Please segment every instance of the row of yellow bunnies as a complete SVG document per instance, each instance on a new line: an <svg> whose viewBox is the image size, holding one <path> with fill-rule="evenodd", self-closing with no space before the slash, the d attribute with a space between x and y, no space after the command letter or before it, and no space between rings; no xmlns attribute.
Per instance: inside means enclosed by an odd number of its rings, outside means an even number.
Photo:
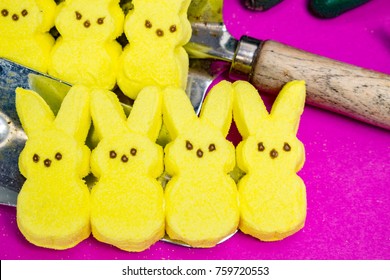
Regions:
<svg viewBox="0 0 390 280"><path fill-rule="evenodd" d="M0 57L4 57L73 84L80 84L111 90L117 84L124 94L134 99L142 88L148 85L166 86L170 85L185 88L188 72L188 56L182 46L189 41L191 34L191 27L186 15L191 0L133 0L133 9L125 16L119 4L119 0L66 0L57 6L54 0L25 0L21 1L3 0L0 5L1 14L0 19ZM116 40L124 32L129 42L122 51L122 47ZM47 32L55 25L61 36L56 40Z"/></svg>
<svg viewBox="0 0 390 280"><path fill-rule="evenodd" d="M17 111L28 139L19 161L20 171L27 179L20 192L17 203L17 220L19 228L27 240L39 246L57 249L66 249L74 246L92 234L98 240L128 251L143 251L167 234L172 239L184 242L194 247L212 247L238 229L263 241L280 240L300 230L304 225L306 214L306 195L304 181L296 174L304 163L304 147L296 135L305 100L305 86L303 81L292 81L282 88L269 114L255 87L247 82L239 81L232 83L222 80L208 93L199 118L195 113L190 101L182 89L172 87L162 88L151 86L141 90L127 118L114 92L101 89L90 89L84 86L73 86L65 98L56 117L40 96L31 91L18 88L16 92ZM84 143L92 120L100 141L92 153ZM226 139L233 117L243 140L236 148ZM163 123L166 127L172 140L163 148L155 142ZM246 173L237 184L229 175L236 164ZM83 179L91 171L98 181L90 191ZM157 179L164 170L172 177L164 188Z"/></svg>

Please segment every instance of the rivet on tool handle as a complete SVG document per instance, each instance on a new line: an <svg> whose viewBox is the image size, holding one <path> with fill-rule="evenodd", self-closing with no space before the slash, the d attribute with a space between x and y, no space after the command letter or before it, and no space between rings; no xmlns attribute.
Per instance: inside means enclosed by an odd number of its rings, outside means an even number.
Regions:
<svg viewBox="0 0 390 280"><path fill-rule="evenodd" d="M246 80L250 79L252 74L253 64L256 58L261 47L262 41L257 39L246 36L243 36L238 43L232 61L230 69L230 77L236 80Z"/></svg>

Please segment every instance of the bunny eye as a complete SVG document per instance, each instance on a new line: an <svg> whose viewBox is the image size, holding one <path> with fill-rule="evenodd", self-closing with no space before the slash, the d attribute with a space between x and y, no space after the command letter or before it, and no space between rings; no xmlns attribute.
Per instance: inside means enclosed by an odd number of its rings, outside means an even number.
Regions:
<svg viewBox="0 0 390 280"><path fill-rule="evenodd" d="M59 161L60 160L62 159L62 154L58 152L55 154L55 159Z"/></svg>
<svg viewBox="0 0 390 280"><path fill-rule="evenodd" d="M258 151L262 152L266 149L265 148L263 144L263 142L259 142L257 145L258 149Z"/></svg>
<svg viewBox="0 0 390 280"><path fill-rule="evenodd" d="M28 11L25 9L23 9L21 13L22 16L24 17L28 15Z"/></svg>
<svg viewBox="0 0 390 280"><path fill-rule="evenodd" d="M145 20L145 27L148 28L152 28L152 24L149 20Z"/></svg>
<svg viewBox="0 0 390 280"><path fill-rule="evenodd" d="M112 149L109 153L109 157L112 159L115 159L117 157L117 153L113 150Z"/></svg>
<svg viewBox="0 0 390 280"><path fill-rule="evenodd" d="M3 9L1 12L1 13L4 17L8 16L9 13L7 9Z"/></svg>
<svg viewBox="0 0 390 280"><path fill-rule="evenodd" d="M106 18L102 17L100 18L98 18L97 21L98 24L101 25L104 23L104 19Z"/></svg>
<svg viewBox="0 0 390 280"><path fill-rule="evenodd" d="M76 11L75 12L76 18L77 20L81 20L82 18L82 14L80 12Z"/></svg>
<svg viewBox="0 0 390 280"><path fill-rule="evenodd" d="M77 20L81 20L82 16L82 14L80 12L76 11L75 11L76 18Z"/></svg>
<svg viewBox="0 0 390 280"><path fill-rule="evenodd" d="M213 144L210 144L208 148L210 152L217 150L216 149L216 148L215 144L211 143Z"/></svg>
<svg viewBox="0 0 390 280"><path fill-rule="evenodd" d="M186 149L188 150L192 150L193 148L193 146L191 142L187 140L186 143Z"/></svg>
<svg viewBox="0 0 390 280"><path fill-rule="evenodd" d="M283 150L287 152L291 151L291 146L286 142L285 141L283 148Z"/></svg>
<svg viewBox="0 0 390 280"><path fill-rule="evenodd" d="M177 28L176 25L171 25L169 29L170 32L172 33L176 32Z"/></svg>
<svg viewBox="0 0 390 280"><path fill-rule="evenodd" d="M136 156L137 153L137 149L133 148L131 148L130 153L132 156Z"/></svg>
<svg viewBox="0 0 390 280"><path fill-rule="evenodd" d="M37 161L38 163L40 158L38 154L34 154L32 158L33 162L37 163Z"/></svg>

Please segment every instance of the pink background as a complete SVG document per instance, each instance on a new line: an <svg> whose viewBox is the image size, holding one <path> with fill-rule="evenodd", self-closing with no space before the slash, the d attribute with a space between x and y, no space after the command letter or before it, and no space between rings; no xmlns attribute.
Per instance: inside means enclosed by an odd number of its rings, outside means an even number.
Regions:
<svg viewBox="0 0 390 280"><path fill-rule="evenodd" d="M299 174L306 182L308 203L308 215L304 229L283 241L268 243L261 242L240 232L227 241L210 249L199 249L185 248L160 241L142 253L129 253L98 242L92 236L74 248L63 251L57 251L35 247L27 242L17 229L14 207L0 206L0 259L7 259L390 259L390 132L312 107L307 106L303 115L298 135L306 147L306 162ZM307 11L307 0L286 0L267 12L254 12L243 9L239 0L225 1L224 18L229 31L237 38L244 34L261 39L272 39L307 51L352 64L390 74L390 2L386 0L376 0L344 14L334 19L325 20L316 18ZM228 137L236 143L240 139L234 127ZM272 98L264 97L271 103Z"/></svg>

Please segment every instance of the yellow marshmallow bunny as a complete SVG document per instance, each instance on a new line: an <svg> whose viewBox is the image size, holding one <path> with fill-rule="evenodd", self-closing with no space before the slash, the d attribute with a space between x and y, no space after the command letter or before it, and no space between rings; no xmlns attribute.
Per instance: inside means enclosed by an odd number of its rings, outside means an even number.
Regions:
<svg viewBox="0 0 390 280"><path fill-rule="evenodd" d="M155 179L163 172L163 149L155 143L162 123L161 111L162 95L159 89L151 86L142 90L136 100L127 120L116 95L112 92L105 90L96 90L92 91L91 112L96 132L101 141L91 154L91 169L93 173L99 180L90 193L92 206L91 215L92 232L95 238L103 242L108 243L127 251L143 251L149 247L164 236L165 223L164 218L164 198L162 185Z"/></svg>
<svg viewBox="0 0 390 280"><path fill-rule="evenodd" d="M235 167L235 156L233 144L225 139L230 127L232 117L233 89L230 83L224 81L213 87L206 97L199 119L195 113L190 101L182 89L168 88L164 91L163 114L164 122L173 141L165 146L165 165L167 173L173 177L167 184L165 190L166 212L166 229L170 238L182 241L194 247L212 247L237 230L239 218L238 199L236 184L228 174Z"/></svg>
<svg viewBox="0 0 390 280"><path fill-rule="evenodd" d="M186 88L189 63L187 54L183 47L189 40L191 35L191 27L187 17L187 11L190 1L186 0L133 0L134 9L129 12L126 18L125 23L124 30L129 43L125 48L120 60L120 69L118 75L118 84L123 93L133 99L137 97L139 91L145 86L154 85L162 87L171 86Z"/></svg>
<svg viewBox="0 0 390 280"><path fill-rule="evenodd" d="M89 90L82 86L74 86L66 95L56 117L42 98L35 92L19 88L16 91L16 108L24 130L28 137L26 144L19 157L19 167L22 174L27 179L23 185L17 199L17 222L20 230L27 240L38 246L56 249L66 249L74 246L90 235L90 196L88 187L82 179L89 173L89 159L90 151L84 143L90 126Z"/></svg>
<svg viewBox="0 0 390 280"><path fill-rule="evenodd" d="M14 61L41 72L47 72L51 50L54 43L54 38L48 33L50 28L54 26L54 21L56 9L56 3L52 0L24 0L20 1L10 0L1 0L0 5L0 56Z"/></svg>
<svg viewBox="0 0 390 280"><path fill-rule="evenodd" d="M293 81L286 84L277 97L269 114L256 89L249 82L239 81L234 83L235 102L233 109L234 120L240 133L243 137L243 141L237 146L236 152L238 166L247 173L238 183L241 216L239 229L244 232L264 241L273 241L282 239L300 230L304 225L306 214L306 193L304 181L296 174L303 165L305 157L303 145L296 136L300 118L303 111L305 100L305 85L303 81Z"/></svg>
<svg viewBox="0 0 390 280"><path fill-rule="evenodd" d="M51 54L51 61L49 69L49 74L73 84L79 84L106 89L111 89L115 86L118 67L118 63L119 57L122 51L122 47L115 39L123 33L123 27L124 15L119 5L119 0L99 0L95 1L81 0L67 0L60 4L60 10L55 22L57 28L61 36L57 40Z"/></svg>

